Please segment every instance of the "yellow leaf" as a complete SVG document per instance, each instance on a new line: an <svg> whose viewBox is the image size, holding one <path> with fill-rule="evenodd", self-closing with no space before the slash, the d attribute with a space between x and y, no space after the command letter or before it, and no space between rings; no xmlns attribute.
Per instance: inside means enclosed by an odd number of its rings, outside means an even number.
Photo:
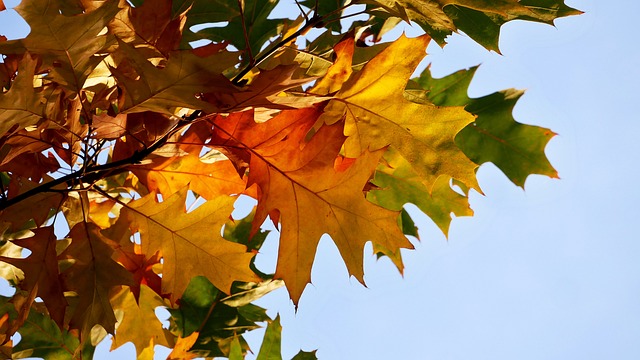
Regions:
<svg viewBox="0 0 640 360"><path fill-rule="evenodd" d="M163 258L162 293L172 293L172 299L180 298L192 277L200 275L205 276L219 289L229 294L233 281L257 282L261 280L249 269L249 264L254 255L247 252L246 246L225 240L221 237L221 228L226 223L233 208L234 198L229 196L221 196L206 202L189 214L184 209L188 189L184 188L160 203L156 202L156 195L152 193L138 200L131 202L121 210L121 219L128 219L132 231L140 231L143 254L153 254L159 250Z"/></svg>
<svg viewBox="0 0 640 360"><path fill-rule="evenodd" d="M193 359L197 357L195 354L189 353L189 349L194 345L200 333L196 331L191 334L185 338L179 337L175 345L173 350L166 359L169 360L188 360Z"/></svg>
<svg viewBox="0 0 640 360"><path fill-rule="evenodd" d="M130 288L126 287L122 287L119 292L111 298L111 302L114 309L122 311L123 317L116 329L116 333L114 337L111 350L119 347L128 342L132 342L135 346L139 356L148 348L153 349L154 345L161 345L170 347L169 341L172 337L166 330L162 328L162 324L156 316L154 311L156 307L165 305L160 297L147 286L141 284L140 289L140 296L137 302Z"/></svg>
<svg viewBox="0 0 640 360"><path fill-rule="evenodd" d="M403 95L408 79L424 56L426 47L430 39L426 36L410 39L403 36L374 57L364 68L345 83L341 90L325 109L324 122L330 124L345 120L344 134L348 137L345 143L346 156L356 158L366 150L373 151L390 146L408 161L429 186L433 186L439 176L454 177L472 188L479 189L475 175L476 164L470 161L454 143L454 136L475 118L461 107L440 107L430 104L418 104L406 100Z"/></svg>

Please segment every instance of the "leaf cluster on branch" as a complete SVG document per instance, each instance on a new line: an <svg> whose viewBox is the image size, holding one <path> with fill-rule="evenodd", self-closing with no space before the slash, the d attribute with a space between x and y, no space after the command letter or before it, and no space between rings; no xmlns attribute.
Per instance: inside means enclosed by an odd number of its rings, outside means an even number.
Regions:
<svg viewBox="0 0 640 360"><path fill-rule="evenodd" d="M327 233L335 243L350 274L364 284L364 244L372 242L374 254L387 257L402 271L401 249L413 248L406 235L417 237L416 227L402 206L412 202L447 233L452 217L473 215L468 202L469 190L481 191L475 176L478 165L491 161L520 187L530 173L557 177L543 150L553 134L550 130L516 122L510 114L522 91L508 90L470 99L466 92L475 68L435 80L426 69L419 77L411 78L431 39L444 46L447 35L460 30L488 49L497 51L500 25L515 19L552 23L555 18L580 13L558 0L420 0L292 1L286 5L300 9L298 20L277 17L278 0L44 0L24 0L15 9L30 27L28 37L12 40L0 36L0 273L16 289L13 297L0 297L0 351L6 358L90 359L97 344L108 334L113 335L113 349L132 341L140 359L152 359L155 344L173 348L170 359L225 357L240 359L250 350L241 334L269 323L259 358L280 358L280 322L251 302L284 284L296 307L308 282L320 237ZM265 221L273 221L280 233L276 273L264 274L253 261L268 233L261 228ZM413 22L426 31L423 36L379 44L382 36L402 21ZM233 218L234 203L241 196L253 197L258 203L246 218ZM154 313L157 306L169 309L168 329ZM295 359L315 359L315 354L302 352ZM15 333L21 334L21 341L13 346ZM343 19L359 19L344 27Z"/></svg>

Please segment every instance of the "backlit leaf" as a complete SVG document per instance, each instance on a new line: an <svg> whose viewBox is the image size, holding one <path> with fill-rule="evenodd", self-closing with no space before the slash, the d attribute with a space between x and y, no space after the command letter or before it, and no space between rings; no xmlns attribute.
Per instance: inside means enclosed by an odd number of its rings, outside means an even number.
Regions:
<svg viewBox="0 0 640 360"><path fill-rule="evenodd" d="M329 234L337 246L350 273L363 282L363 249L367 240L384 247L391 254L399 255L399 248L412 248L396 224L399 213L376 206L365 199L362 191L380 158L382 151L372 153L366 152L350 165L338 171L334 166L344 139L340 134L343 130L341 124L322 127L309 142L300 147L301 142L321 114L321 109L311 109L285 111L266 123L255 124L248 113L216 119L216 130L221 138L228 137L228 141L219 145L244 147L251 155L249 183L256 183L260 187L257 212L254 222L254 232L268 216L281 223L281 237L275 277L284 280L292 299L297 303L306 284L310 282L310 273L319 239L325 233ZM323 219L321 224L308 219ZM396 260L397 267L402 270L402 264Z"/></svg>
<svg viewBox="0 0 640 360"><path fill-rule="evenodd" d="M260 281L248 266L254 255L246 251L246 247L223 239L219 231L233 209L234 197L221 196L206 202L190 213L186 213L185 206L187 191L183 189L160 203L156 202L156 197L153 193L141 199L129 203L121 212L121 218L127 219L133 231L140 231L143 253L150 254L159 251L164 260L163 266L162 289L164 293L171 293L173 299L180 298L192 277L199 275L206 276L210 281L224 292L229 293L233 281Z"/></svg>

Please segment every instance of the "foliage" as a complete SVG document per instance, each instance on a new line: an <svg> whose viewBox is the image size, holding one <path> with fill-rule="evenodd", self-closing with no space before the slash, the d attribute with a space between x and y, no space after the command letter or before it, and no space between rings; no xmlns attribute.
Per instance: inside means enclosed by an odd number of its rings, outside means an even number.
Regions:
<svg viewBox="0 0 640 360"><path fill-rule="evenodd" d="M174 0L117 1L23 0L16 10L32 29L25 39L10 40L0 36L0 218L0 273L17 290L11 298L1 298L0 327L1 353L14 358L90 359L97 344L108 334L114 335L113 348L132 341L140 359L152 359L154 344L172 347L171 359L221 356L241 360L249 349L241 334L269 323L257 359L280 359L280 322L251 302L284 284L296 306L308 282L320 236L328 233L336 244L350 274L364 283L363 248L370 241L376 254L388 257L402 271L401 249L413 248L406 235L417 236L416 227L402 206L413 202L447 234L452 216L471 216L468 200L470 190L481 191L474 174L481 163L492 162L520 187L531 173L557 177L543 150L553 134L550 130L515 122L510 112L522 92L507 90L471 100L465 92L476 68L434 80L427 69L417 78L411 79L432 37L441 46L449 34L461 30L488 49L497 51L500 25L515 19L552 23L555 18L580 13L558 0L384 0L291 2L302 14L296 21L276 16L277 0ZM260 228L268 220L279 228L279 251L275 274L265 274L255 267L254 258L268 234ZM402 20L416 22L428 35L375 45L382 36ZM239 196L253 197L258 203L250 215L239 220L230 217ZM154 313L157 307L167 308L170 314L168 329ZM342 29L340 19L353 17L352 8L363 18ZM294 359L315 359L315 352L300 352ZM228 21L225 27L212 27L205 24ZM11 341L17 332L22 339L15 347ZM294 42L299 38L308 40L302 49ZM304 37L314 27L316 35Z"/></svg>

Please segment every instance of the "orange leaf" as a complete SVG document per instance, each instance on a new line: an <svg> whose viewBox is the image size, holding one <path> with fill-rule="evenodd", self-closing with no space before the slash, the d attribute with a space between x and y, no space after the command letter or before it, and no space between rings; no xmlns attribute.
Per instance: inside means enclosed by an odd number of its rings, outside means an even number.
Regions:
<svg viewBox="0 0 640 360"><path fill-rule="evenodd" d="M192 353L189 353L189 349L194 345L198 338L199 332L196 331L191 334L185 338L179 337L175 345L173 350L166 359L169 360L188 360L196 358L198 356Z"/></svg>
<svg viewBox="0 0 640 360"><path fill-rule="evenodd" d="M192 153L186 156L169 158L157 157L141 165L131 166L130 169L150 191L156 191L166 196L172 195L188 185L191 190L207 199L212 199L221 195L230 194L240 194L245 188L245 183L239 176L232 164L227 160L210 163L203 163L199 158L197 153Z"/></svg>
<svg viewBox="0 0 640 360"><path fill-rule="evenodd" d="M268 215L280 219L282 227L277 267L275 277L284 280L291 297L296 305L310 277L311 269L320 237L326 233L330 235L340 251L350 273L363 283L363 249L366 242L371 241L385 250L402 270L399 249L412 247L397 225L398 212L388 210L373 204L365 199L363 190L378 163L383 151L366 152L343 171L335 170L334 164L344 140L341 124L321 127L308 143L303 143L304 138L321 113L318 108L285 111L266 123L256 124L247 113L216 119L215 130L229 138L227 145L234 140L245 147L251 154L249 182L258 184L259 188L257 213L253 223L255 232Z"/></svg>

